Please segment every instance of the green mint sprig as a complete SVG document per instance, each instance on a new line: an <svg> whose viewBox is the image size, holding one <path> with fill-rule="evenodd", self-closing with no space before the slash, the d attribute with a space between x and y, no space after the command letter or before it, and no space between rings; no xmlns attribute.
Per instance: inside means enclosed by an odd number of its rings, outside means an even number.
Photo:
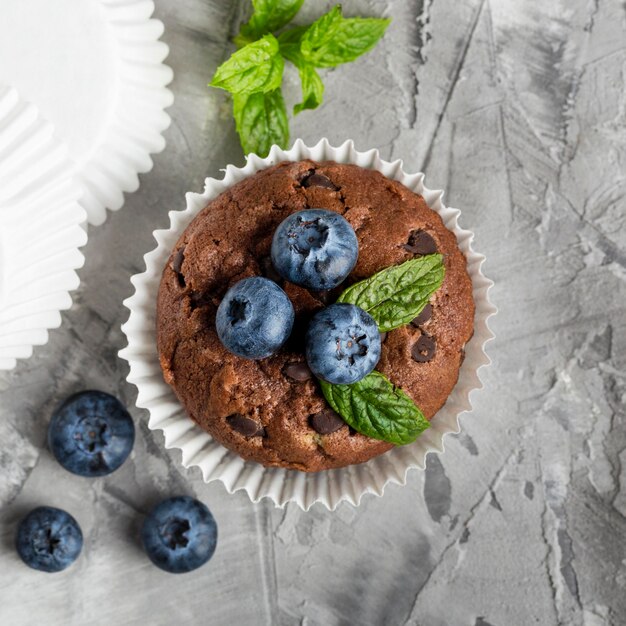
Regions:
<svg viewBox="0 0 626 626"><path fill-rule="evenodd" d="M279 42L272 34L267 34L258 40L233 53L230 58L217 69L211 83L212 86L221 88L235 95L247 95L255 93L266 93L281 87L284 64L283 58L279 53Z"/></svg>
<svg viewBox="0 0 626 626"><path fill-rule="evenodd" d="M233 95L233 113L242 148L246 154L254 152L265 158L274 143L286 148L289 141L288 115L281 89L285 59L298 69L302 90L302 101L293 107L294 116L304 110L317 108L323 102L324 86L317 69L334 67L352 61L373 48L383 35L390 22L390 19L368 18L344 18L339 4L310 25L294 27L278 32L289 24L299 11L304 0L252 0L254 11L249 21L242 25L234 41L239 49L216 70L210 85L227 91Z"/></svg>
<svg viewBox="0 0 626 626"><path fill-rule="evenodd" d="M368 312L375 320L381 332L387 332L407 324L417 316L427 304L431 296L442 284L445 272L442 254L434 254L410 260L398 266L387 268L367 279L354 284L343 292L337 301L356 305Z"/></svg>
<svg viewBox="0 0 626 626"><path fill-rule="evenodd" d="M320 385L324 396L334 410L355 430L367 436L399 445L411 443L429 426L429 422L407 394L395 386L380 372L373 371L358 382L348 385L336 385L320 380ZM375 320L382 333L405 325L417 316L427 304L430 298L442 285L445 274L445 268L442 254L432 254L407 261L399 265L386 268L369 278L354 284L343 292L337 301L356 305L367 311Z"/></svg>
<svg viewBox="0 0 626 626"><path fill-rule="evenodd" d="M373 371L358 382L348 385L335 385L320 380L322 392L331 406L350 427L367 436L399 445L411 443L429 427L429 422L408 395L391 383L387 378L377 371Z"/></svg>
<svg viewBox="0 0 626 626"><path fill-rule="evenodd" d="M248 23L242 25L239 33L233 40L238 47L242 47L260 38L265 33L278 31L292 21L299 11L303 4L304 0L252 0L254 11Z"/></svg>

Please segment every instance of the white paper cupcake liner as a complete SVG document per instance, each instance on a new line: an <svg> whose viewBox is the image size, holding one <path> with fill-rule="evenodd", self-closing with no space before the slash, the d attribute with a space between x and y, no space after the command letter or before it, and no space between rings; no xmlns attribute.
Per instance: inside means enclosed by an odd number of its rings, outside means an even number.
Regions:
<svg viewBox="0 0 626 626"><path fill-rule="evenodd" d="M153 0L30 0L10 2L0 9L0 82L14 86L25 99L36 104L44 117L54 124L56 134L68 144L69 155L75 165L75 175L82 188L81 204L87 212L89 222L97 226L106 220L106 209L117 210L124 204L124 193L137 190L139 183L138 175L149 171L153 165L151 154L161 152L166 145L162 134L171 122L164 110L173 103L173 95L166 87L174 74L163 62L169 51L167 45L159 40L165 28L159 20L151 19L154 9Z"/></svg>
<svg viewBox="0 0 626 626"><path fill-rule="evenodd" d="M458 416L471 410L470 393L482 386L479 375L480 368L491 363L483 348L493 336L487 321L497 311L489 299L489 290L493 283L481 273L484 257L472 250L473 233L458 226L459 210L445 207L442 201L443 192L425 188L422 173L405 174L401 161L388 162L381 159L377 150L362 152L355 150L352 140L333 148L325 138L312 147L308 147L299 139L289 151L274 146L266 159L250 154L244 167L227 166L223 180L207 178L203 194L187 193L185 210L170 212L170 228L153 232L158 246L145 256L146 271L131 278L136 293L124 302L131 314L122 328L128 339L128 346L119 353L130 365L128 380L138 388L137 405L150 411L149 428L163 430L166 447L181 449L183 466L200 468L205 482L220 480L229 493L244 489L254 503L267 497L280 507L292 501L305 510L318 501L333 510L342 500L357 506L366 493L381 495L388 483L405 484L408 471L413 468L424 468L426 453L443 451L443 439L446 434L459 432ZM377 170L423 196L430 207L440 214L447 228L455 233L460 248L467 258L467 267L473 283L473 294L476 306L473 338L466 346L466 353L457 384L443 407L431 421L431 427L413 444L396 448L363 464L315 473L264 467L244 460L215 441L188 418L170 387L163 381L156 344L156 299L163 268L180 234L209 201L236 183L262 169L283 161L298 161L305 159L318 161L331 160Z"/></svg>
<svg viewBox="0 0 626 626"><path fill-rule="evenodd" d="M82 191L72 175L73 167L67 155L67 147L54 136L52 125L42 119L36 107L23 101L15 89L0 85L0 370L14 368L17 359L30 357L34 346L47 343L48 330L61 325L60 311L68 309L72 302L69 292L77 288L80 280L74 270L83 266L84 259L79 250L87 241L87 235L82 225L86 220L86 212L77 204Z"/></svg>

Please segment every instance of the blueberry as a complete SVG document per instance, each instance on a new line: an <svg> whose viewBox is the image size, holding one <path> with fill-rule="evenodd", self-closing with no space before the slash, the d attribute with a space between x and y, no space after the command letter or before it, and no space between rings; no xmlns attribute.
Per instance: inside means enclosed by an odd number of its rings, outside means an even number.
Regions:
<svg viewBox="0 0 626 626"><path fill-rule="evenodd" d="M68 398L53 415L48 428L48 444L57 461L66 469L75 474L90 477L107 475L121 466L128 456L133 446L135 434L132 418L124 407L115 397L100 391L83 391Z"/></svg>
<svg viewBox="0 0 626 626"><path fill-rule="evenodd" d="M381 339L376 323L370 315L359 307L351 304L341 303L331 305L315 314L309 325L306 337L306 356L309 367L317 377L334 384L351 384L363 378L373 370L378 362L381 352Z"/></svg>
<svg viewBox="0 0 626 626"><path fill-rule="evenodd" d="M271 256L275 269L284 279L301 286L314 290L327 290L335 287L345 280L356 264L358 255L358 243L353 228L342 216L328 210L320 209L310 209L295 213L286 218L276 229L271 246Z"/></svg>
<svg viewBox="0 0 626 626"><path fill-rule="evenodd" d="M148 556L155 565L170 573L182 573L194 570L206 563L212 556L215 550L217 541L217 526L214 518L209 510L202 502L187 496L179 496L163 500L149 513L144 522L141 533L143 545Z"/></svg>
<svg viewBox="0 0 626 626"><path fill-rule="evenodd" d="M16 548L19 555L26 565L34 569L46 572L58 572L64 570L77 559L81 551L83 543L83 538L81 530L77 522L69 513L56 508L44 506L33 509L19 524L16 539Z"/></svg>
<svg viewBox="0 0 626 626"><path fill-rule="evenodd" d="M234 354L249 359L262 359L268 357L278 351L289 337L295 318L293 306L285 292L274 281L261 277L253 277L241 280L228 290L218 308L216 318L216 325L218 336L225 347Z"/></svg>

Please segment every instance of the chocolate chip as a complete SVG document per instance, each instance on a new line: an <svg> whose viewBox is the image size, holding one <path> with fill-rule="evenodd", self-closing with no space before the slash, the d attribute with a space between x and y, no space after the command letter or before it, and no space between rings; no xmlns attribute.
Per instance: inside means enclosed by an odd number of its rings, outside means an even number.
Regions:
<svg viewBox="0 0 626 626"><path fill-rule="evenodd" d="M271 260L271 257L268 256L263 258L260 262L261 270L264 276L269 279L277 283L282 283L282 278L275 268Z"/></svg>
<svg viewBox="0 0 626 626"><path fill-rule="evenodd" d="M317 300L325 305L328 305L336 302L337 299L341 294L347 285L343 284L333 289L328 290L324 290L318 291L309 289L308 292Z"/></svg>
<svg viewBox="0 0 626 626"><path fill-rule="evenodd" d="M431 235L425 231L417 229L419 230L412 231L408 239L408 243L404 245L404 249L414 254L425 255L436 253L437 249L436 243Z"/></svg>
<svg viewBox="0 0 626 626"><path fill-rule="evenodd" d="M334 298L333 294L331 290L315 291L310 291L311 295L323 303L327 305L333 302Z"/></svg>
<svg viewBox="0 0 626 626"><path fill-rule="evenodd" d="M382 344L385 340L387 335L387 332L380 332L380 340Z"/></svg>
<svg viewBox="0 0 626 626"><path fill-rule="evenodd" d="M227 417L226 420L230 427L235 431L245 436L265 436L265 429L254 420L237 413Z"/></svg>
<svg viewBox="0 0 626 626"><path fill-rule="evenodd" d="M339 415L331 409L326 409L309 417L309 425L319 434L330 434L338 430L342 427L346 425L345 423Z"/></svg>
<svg viewBox="0 0 626 626"><path fill-rule="evenodd" d="M305 354L306 346L306 335L310 321L313 312L302 312L296 315L291 333L283 348L288 352Z"/></svg>
<svg viewBox="0 0 626 626"><path fill-rule="evenodd" d="M312 373L307 364L300 362L293 362L285 365L282 370L282 373L286 376L296 381L302 382L312 378Z"/></svg>
<svg viewBox="0 0 626 626"><path fill-rule="evenodd" d="M338 191L339 189L327 176L314 172L304 177L301 181L301 186L306 188L313 187L319 187L332 190L333 191Z"/></svg>
<svg viewBox="0 0 626 626"><path fill-rule="evenodd" d="M181 272L182 265L184 260L184 248L180 248L173 256L170 266L175 273L177 274L177 278L180 286L183 288L186 286L186 282L184 276Z"/></svg>
<svg viewBox="0 0 626 626"><path fill-rule="evenodd" d="M184 248L180 248L182 249L177 250L172 259L171 265L172 269L176 272L181 272L182 264L184 260Z"/></svg>
<svg viewBox="0 0 626 626"><path fill-rule="evenodd" d="M412 349L412 357L417 363L429 362L434 358L436 350L436 344L434 340L431 336L423 334L414 345Z"/></svg>
<svg viewBox="0 0 626 626"><path fill-rule="evenodd" d="M418 327L430 320L432 316L432 306L429 302L422 310L417 317L415 317L411 322L412 326Z"/></svg>

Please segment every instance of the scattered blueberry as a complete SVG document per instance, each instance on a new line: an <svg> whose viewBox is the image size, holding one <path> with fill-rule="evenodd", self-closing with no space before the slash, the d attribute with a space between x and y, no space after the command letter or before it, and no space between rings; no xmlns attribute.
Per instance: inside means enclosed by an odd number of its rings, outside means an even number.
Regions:
<svg viewBox="0 0 626 626"><path fill-rule="evenodd" d="M293 306L287 295L275 282L263 277L253 277L241 280L228 290L218 308L216 318L216 325L218 336L225 347L234 354L249 359L263 359L277 352L289 337L295 318Z"/></svg>
<svg viewBox="0 0 626 626"><path fill-rule="evenodd" d="M277 272L288 281L313 290L327 290L335 287L345 280L356 264L358 255L358 243L353 228L341 215L325 209L310 209L294 213L287 217L277 228L274 235L271 248L272 261Z"/></svg>
<svg viewBox="0 0 626 626"><path fill-rule="evenodd" d="M48 441L50 449L59 463L70 472L83 476L91 477L107 475L119 468L128 456L133 446L135 434L132 418L122 404L115 397L100 391L83 391L68 398L54 414L48 427Z"/></svg>
<svg viewBox="0 0 626 626"><path fill-rule="evenodd" d="M202 502L187 496L179 496L164 500L157 505L145 519L142 530L142 540L147 555L154 564L165 571L173 573L182 573L194 570L206 563L212 556L215 550L217 541L217 526L214 518L209 510Z"/></svg>
<svg viewBox="0 0 626 626"><path fill-rule="evenodd" d="M29 513L19 524L16 539L16 548L19 555L26 565L34 569L46 572L58 572L64 570L76 560L82 550L83 538L81 530L77 522L69 513L56 508L44 506L36 508Z"/></svg>
<svg viewBox="0 0 626 626"><path fill-rule="evenodd" d="M306 357L310 368L317 377L334 384L350 384L362 379L374 369L380 357L381 351L381 339L376 323L370 315L359 307L351 304L341 303L331 305L315 314L310 323L306 337Z"/></svg>

